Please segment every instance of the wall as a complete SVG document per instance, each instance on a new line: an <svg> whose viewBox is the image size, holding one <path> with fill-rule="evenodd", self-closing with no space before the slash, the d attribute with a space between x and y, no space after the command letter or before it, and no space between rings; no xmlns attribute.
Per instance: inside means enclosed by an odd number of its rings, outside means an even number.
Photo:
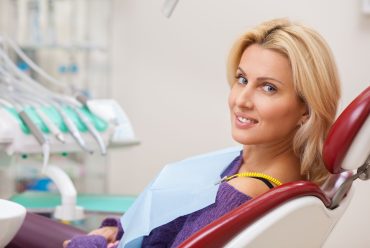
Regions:
<svg viewBox="0 0 370 248"><path fill-rule="evenodd" d="M160 12L163 1L131 0L113 0L112 49L112 71L113 85L110 95L120 102L130 117L141 144L132 148L112 150L109 157L109 192L115 194L138 194L165 164L189 156L233 145L229 131L229 116L226 102L228 93L228 89L225 77L225 60L231 43L240 33L264 20L279 17L288 17L314 27L327 39L335 55L343 84L343 94L341 109L364 88L369 85L370 79L369 69L370 63L370 17L361 13L361 1L311 0L263 0L257 1L235 0L187 0L180 1L172 17L167 20ZM357 195L343 220L344 224L340 226L326 247L365 247L370 241L364 232L356 229L364 229L363 223L369 222L370 218L365 212L365 206L369 207L369 199L358 199ZM363 183L357 186L357 192L364 196L369 193L369 183ZM352 217L356 217L356 225Z"/></svg>

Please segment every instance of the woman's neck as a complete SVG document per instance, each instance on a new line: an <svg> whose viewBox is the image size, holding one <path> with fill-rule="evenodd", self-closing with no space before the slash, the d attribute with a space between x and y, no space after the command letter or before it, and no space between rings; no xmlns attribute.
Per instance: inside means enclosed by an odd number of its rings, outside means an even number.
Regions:
<svg viewBox="0 0 370 248"><path fill-rule="evenodd" d="M252 145L245 145L243 149L243 163L240 168L238 172L245 172L249 171L266 173L279 178L284 181L289 181L299 179L300 175L300 163L299 159L295 154L292 148L292 139L288 139L283 141L272 144Z"/></svg>

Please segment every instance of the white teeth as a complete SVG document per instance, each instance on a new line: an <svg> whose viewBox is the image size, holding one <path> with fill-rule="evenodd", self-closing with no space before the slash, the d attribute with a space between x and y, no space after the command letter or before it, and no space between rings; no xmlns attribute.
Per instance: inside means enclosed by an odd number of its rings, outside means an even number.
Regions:
<svg viewBox="0 0 370 248"><path fill-rule="evenodd" d="M242 117L237 117L238 120L243 123L256 123L256 121L254 120Z"/></svg>

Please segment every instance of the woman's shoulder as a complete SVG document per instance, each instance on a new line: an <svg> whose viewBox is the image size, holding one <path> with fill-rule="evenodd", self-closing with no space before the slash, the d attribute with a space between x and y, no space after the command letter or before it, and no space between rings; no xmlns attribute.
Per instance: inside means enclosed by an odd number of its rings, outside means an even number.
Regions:
<svg viewBox="0 0 370 248"><path fill-rule="evenodd" d="M251 198L254 198L262 194L267 192L270 188L262 181L258 179L254 178L243 177L239 177L234 179L227 182L231 187L243 194L246 195Z"/></svg>

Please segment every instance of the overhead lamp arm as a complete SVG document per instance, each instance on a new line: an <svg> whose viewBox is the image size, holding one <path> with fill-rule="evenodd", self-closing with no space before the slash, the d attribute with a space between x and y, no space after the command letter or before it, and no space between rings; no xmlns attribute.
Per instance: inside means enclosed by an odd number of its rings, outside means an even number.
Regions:
<svg viewBox="0 0 370 248"><path fill-rule="evenodd" d="M162 13L168 18L170 18L179 0L165 0L165 1L162 7Z"/></svg>

